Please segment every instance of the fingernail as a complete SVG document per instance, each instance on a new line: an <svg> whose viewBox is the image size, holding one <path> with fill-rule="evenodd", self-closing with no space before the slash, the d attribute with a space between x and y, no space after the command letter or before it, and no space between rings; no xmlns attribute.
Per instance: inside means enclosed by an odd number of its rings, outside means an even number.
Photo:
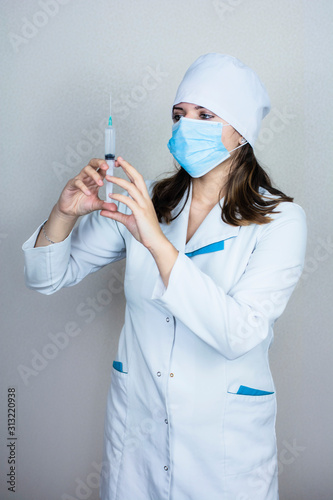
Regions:
<svg viewBox="0 0 333 500"><path fill-rule="evenodd" d="M123 161L122 160L124 159L120 156L118 156L117 160Z"/></svg>

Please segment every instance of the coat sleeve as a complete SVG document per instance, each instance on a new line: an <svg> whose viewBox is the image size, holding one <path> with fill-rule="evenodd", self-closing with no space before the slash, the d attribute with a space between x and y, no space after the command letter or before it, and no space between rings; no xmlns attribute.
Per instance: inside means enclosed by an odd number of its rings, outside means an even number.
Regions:
<svg viewBox="0 0 333 500"><path fill-rule="evenodd" d="M99 215L99 212L94 212L81 218L80 223L64 241L47 246L34 248L35 242L40 230L41 225L23 245L25 264L25 280L28 287L47 295L51 294L63 287L75 285L87 275L114 261L124 258L126 253L125 246L125 241L116 222Z"/></svg>
<svg viewBox="0 0 333 500"><path fill-rule="evenodd" d="M201 339L229 359L234 359L251 350L272 334L272 327L277 318L282 314L301 274L304 262L306 243L306 220L304 212L299 206L293 203L281 203L278 209L282 213L274 215L274 220L268 224L261 226L257 243L244 272L238 282L234 284L228 293L215 283L213 278L202 272L191 259L180 252L170 276L168 287L164 286L160 276L156 283L152 298L165 308Z"/></svg>

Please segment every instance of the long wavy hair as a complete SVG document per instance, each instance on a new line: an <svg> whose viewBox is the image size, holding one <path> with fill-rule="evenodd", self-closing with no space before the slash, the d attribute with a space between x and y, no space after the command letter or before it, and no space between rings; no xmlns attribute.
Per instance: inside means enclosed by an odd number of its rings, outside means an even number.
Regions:
<svg viewBox="0 0 333 500"><path fill-rule="evenodd" d="M268 175L258 162L249 143L236 151L232 160L226 185L221 187L220 198L223 203L221 207L221 217L224 222L234 226L245 226L253 223L260 224L268 224L272 219L269 215L273 213L280 213L275 210L280 202L293 202L293 198L289 197L279 190L273 187ZM152 200L159 222L169 223L178 217L186 203L190 192L191 176L177 164L177 169L174 174L155 183L152 194ZM179 204L186 192L185 204L176 215L172 216L172 211ZM259 192L260 187L269 191L270 196L266 196ZM222 188L225 195L222 201Z"/></svg>

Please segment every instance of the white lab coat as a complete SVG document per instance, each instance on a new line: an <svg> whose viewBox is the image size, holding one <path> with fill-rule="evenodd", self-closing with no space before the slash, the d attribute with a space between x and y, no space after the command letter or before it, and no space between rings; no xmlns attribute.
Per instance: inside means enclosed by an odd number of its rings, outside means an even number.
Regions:
<svg viewBox="0 0 333 500"><path fill-rule="evenodd" d="M24 244L26 281L28 286L46 294L78 282L88 274L113 261L126 257L125 292L127 303L124 326L120 337L117 359L112 371L105 423L104 465L101 476L101 499L108 500L278 500L277 457L275 429L276 404L275 389L268 362L268 350L273 338L273 324L283 311L301 273L306 245L306 225L304 211L295 203L281 203L272 223L266 225L230 226L222 221L220 205L216 205L186 245L186 236L191 193L184 209L170 225L162 224L162 230L179 252L166 289L161 279L155 262L148 250L133 238L124 226L94 213L82 218L81 223L65 241L47 247L33 248L38 231ZM266 392L259 395L237 393L241 385ZM129 211L122 204L120 210Z"/></svg>

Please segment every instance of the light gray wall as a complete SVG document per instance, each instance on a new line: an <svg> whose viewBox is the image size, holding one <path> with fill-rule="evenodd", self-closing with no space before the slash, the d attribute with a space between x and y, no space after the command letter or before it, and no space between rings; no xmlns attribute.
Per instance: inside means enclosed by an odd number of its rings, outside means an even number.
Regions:
<svg viewBox="0 0 333 500"><path fill-rule="evenodd" d="M108 93L111 88L115 99L114 120L118 133L117 150L149 179L171 169L172 163L166 145L171 130L170 109L177 85L189 64L201 54L214 51L235 55L257 71L265 83L272 100L272 111L265 121L257 152L278 186L292 196L308 213L309 237L305 271L284 315L275 326L276 339L271 351L271 364L278 392L277 434L279 447L281 500L328 500L332 498L332 313L332 165L332 0L210 0L140 0L96 0L91 2L75 0L2 0L0 8L1 28L1 209L0 238L2 287L1 291L0 494L1 499L38 500L97 499L97 469L101 462L103 421L111 365L123 319L124 303L121 281L122 263L86 278L81 284L46 298L24 287L21 245L48 214L67 179L81 169L91 157L102 157L103 146L100 135L108 116ZM15 385L17 393L17 491L15 495L7 491L8 456L6 414L7 389ZM36 352L54 358L41 360L34 374L19 375L23 365L32 371ZM57 348L50 337L62 332L63 348ZM95 145L87 137L87 131L94 134Z"/></svg>

